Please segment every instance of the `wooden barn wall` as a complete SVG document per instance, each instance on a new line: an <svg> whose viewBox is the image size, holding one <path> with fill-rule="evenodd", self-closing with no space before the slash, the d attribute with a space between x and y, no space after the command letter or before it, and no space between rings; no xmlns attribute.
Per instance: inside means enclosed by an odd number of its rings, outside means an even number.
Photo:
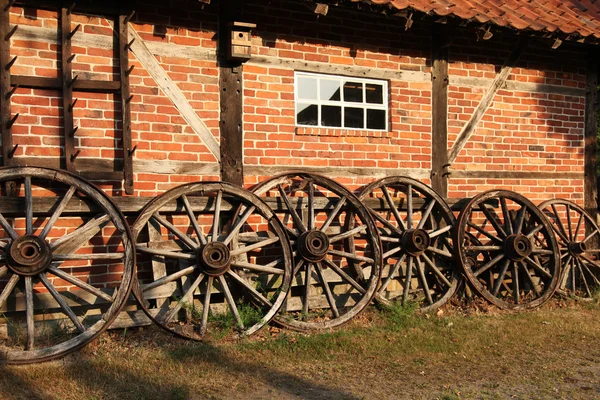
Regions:
<svg viewBox="0 0 600 400"><path fill-rule="evenodd" d="M355 189L379 177L396 174L408 175L430 183L432 134L431 27L418 21L405 30L404 20L330 7L328 15L320 17L298 2L275 0L270 2L244 1L242 20L257 23L252 40L254 57L243 65L243 127L245 184L249 186L276 173L298 168L324 173ZM520 58L447 172L449 197L467 197L489 188L513 189L537 201L556 195L581 202L583 197L583 139L585 88L585 53L566 44L552 51L549 42L530 40ZM164 78L183 95L185 104L218 142L219 138L219 69L217 63L217 5L200 7L184 1L146 2L129 22L138 47L131 55L132 130L135 196L153 196L186 181L220 178L217 156L210 151L197 126L190 124L176 98L165 92ZM295 127L294 70L383 79L389 82L390 129L386 132ZM448 107L448 151L452 146L516 44L516 38L497 35L484 42L472 31L452 30L448 48L449 66ZM13 127L15 159L55 166L64 153L61 125L61 97L56 91L18 88L12 99L12 112L20 115ZM75 138L78 170L116 170L122 165L123 149L120 133L120 98L114 94L75 93L74 119L78 128ZM20 27L11 40L11 56L18 56L11 74L58 77L57 12L12 7L10 21ZM110 19L78 14L75 7L71 25L82 24L73 38L73 73L81 78L111 80L119 73L114 51L115 37ZM122 194L122 181L96 181L116 197ZM144 62L142 46L155 57L155 68Z"/></svg>

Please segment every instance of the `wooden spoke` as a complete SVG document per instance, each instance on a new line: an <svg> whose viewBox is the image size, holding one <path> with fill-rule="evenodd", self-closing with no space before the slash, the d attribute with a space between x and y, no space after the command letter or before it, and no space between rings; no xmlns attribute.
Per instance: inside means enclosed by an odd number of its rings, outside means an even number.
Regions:
<svg viewBox="0 0 600 400"><path fill-rule="evenodd" d="M530 285L536 294L537 298L541 297L541 293L539 289L537 284L535 284L531 275L526 265L523 261L519 261L519 265L522 267L525 276Z"/></svg>
<svg viewBox="0 0 600 400"><path fill-rule="evenodd" d="M500 254L499 254L476 271L474 272L474 276L476 277L480 276L483 272L487 271L503 259L506 256L502 253Z"/></svg>
<svg viewBox="0 0 600 400"><path fill-rule="evenodd" d="M502 244L503 240L502 239L498 237L493 235L487 231L469 221L467 224L470 227L476 230L483 235L496 242Z"/></svg>
<svg viewBox="0 0 600 400"><path fill-rule="evenodd" d="M574 294L577 293L576 282L577 284L576 277L576 258L574 257L571 261L571 271L572 275L571 280L572 291Z"/></svg>
<svg viewBox="0 0 600 400"><path fill-rule="evenodd" d="M426 264L427 264L448 288L452 287L452 284L440 270L427 255L423 253L420 257L422 257Z"/></svg>
<svg viewBox="0 0 600 400"><path fill-rule="evenodd" d="M205 334L207 330L208 316L210 307L211 293L214 280L213 275L208 277L207 285L204 297L203 309L200 326L200 334L203 335Z"/></svg>
<svg viewBox="0 0 600 400"><path fill-rule="evenodd" d="M412 185L408 183L407 188L407 222L406 224L408 229L412 229L413 225L413 206L412 189Z"/></svg>
<svg viewBox="0 0 600 400"><path fill-rule="evenodd" d="M480 246L466 246L465 249L468 253L473 253L471 252L480 253L486 251L497 251L502 250L502 246L497 246L484 245Z"/></svg>
<svg viewBox="0 0 600 400"><path fill-rule="evenodd" d="M335 218L339 213L342 208L346 203L346 198L347 197L343 196L337 201L335 208L333 209L320 229L321 231L325 231L328 228Z"/></svg>
<svg viewBox="0 0 600 400"><path fill-rule="evenodd" d="M532 237L543 229L544 229L544 227L541 223L540 225L538 225L526 234L527 237L530 238Z"/></svg>
<svg viewBox="0 0 600 400"><path fill-rule="evenodd" d="M400 247L394 247L388 251L384 253L382 257L385 259L401 251L403 249Z"/></svg>
<svg viewBox="0 0 600 400"><path fill-rule="evenodd" d="M186 253L178 252L163 250L147 247L141 246L136 246L137 251L154 255L161 256L174 259L188 260L192 261L196 259L196 253Z"/></svg>
<svg viewBox="0 0 600 400"><path fill-rule="evenodd" d="M257 243L248 246L240 247L237 248L231 251L231 256L233 257L237 256L241 254L245 254L251 251L265 247L274 243L276 243L280 241L280 237L273 237Z"/></svg>
<svg viewBox="0 0 600 400"><path fill-rule="evenodd" d="M485 205L487 204L480 204L480 208L486 217L486 218L494 228L499 235L503 238L507 238L507 234L501 226L498 220L495 211L493 214L491 210Z"/></svg>
<svg viewBox="0 0 600 400"><path fill-rule="evenodd" d="M500 272L494 284L492 291L492 295L497 296L499 292L501 285L503 284L506 273L510 264L511 263L509 259L505 259L500 271Z"/></svg>
<svg viewBox="0 0 600 400"><path fill-rule="evenodd" d="M235 235L239 233L243 225L257 208L254 206L249 206L244 212L240 218L236 221L234 226L231 230L227 237L221 242L225 245L228 245Z"/></svg>
<svg viewBox="0 0 600 400"><path fill-rule="evenodd" d="M188 236L164 218L157 212L152 215L152 218L169 230L173 234L177 237L191 249L194 250L198 247L197 243L196 243Z"/></svg>
<svg viewBox="0 0 600 400"><path fill-rule="evenodd" d="M598 286L600 286L600 281L596 276L596 274L592 272L589 268L583 261L584 260L580 260L581 264L582 268L583 267L593 280L595 285Z"/></svg>
<svg viewBox="0 0 600 400"><path fill-rule="evenodd" d="M566 211L567 225L569 235L569 239L572 241L575 239L573 235L573 231L572 230L573 228L571 222L571 211L569 206L567 204L565 207Z"/></svg>
<svg viewBox="0 0 600 400"><path fill-rule="evenodd" d="M7 274L9 270L6 266L2 266L1 268L0 266L0 278L4 277Z"/></svg>
<svg viewBox="0 0 600 400"><path fill-rule="evenodd" d="M307 315L309 311L310 284L313 266L313 264L311 263L307 263L306 268L305 280L304 285L304 290L302 306L302 314Z"/></svg>
<svg viewBox="0 0 600 400"><path fill-rule="evenodd" d="M413 259L412 257L408 257L407 265L406 270L406 275L405 284L403 290L402 300L402 304L404 307L407 303L408 299L408 295L409 293L412 280L412 269Z"/></svg>
<svg viewBox="0 0 600 400"><path fill-rule="evenodd" d="M33 209L32 188L31 177L26 175L24 184L25 190L25 194L26 216L26 234L29 235L33 234Z"/></svg>
<svg viewBox="0 0 600 400"><path fill-rule="evenodd" d="M433 246L431 246L427 248L426 251L440 255L449 259L451 259L454 257L450 252L439 249Z"/></svg>
<svg viewBox="0 0 600 400"><path fill-rule="evenodd" d="M196 217L194 213L187 197L184 193L180 197L184 205L187 214L190 220L191 225L196 233L198 239L198 243L203 245L207 245L207 240L202 231L199 225Z"/></svg>
<svg viewBox="0 0 600 400"><path fill-rule="evenodd" d="M308 192L308 229L311 230L315 229L315 218L314 195L314 185L312 181L308 180L307 185L308 189L307 194Z"/></svg>
<svg viewBox="0 0 600 400"><path fill-rule="evenodd" d="M215 205L215 209L214 214L212 232L211 237L209 242L216 242L219 235L221 207L222 207L222 199L223 191L219 190L217 193L217 197Z"/></svg>
<svg viewBox="0 0 600 400"><path fill-rule="evenodd" d="M71 186L67 192L63 197L53 213L51 217L45 225L42 231L39 236L40 238L45 239L48 234L68 204L76 190L75 186Z"/></svg>
<svg viewBox="0 0 600 400"><path fill-rule="evenodd" d="M512 262L512 274L513 296L514 302L515 304L519 304L521 303L520 294L520 288L518 276L518 271L517 266L515 262Z"/></svg>
<svg viewBox="0 0 600 400"><path fill-rule="evenodd" d="M514 222L514 228L513 232L516 233L521 233L522 231L525 219L526 211L526 207L522 206L519 210L517 214L516 218Z"/></svg>
<svg viewBox="0 0 600 400"><path fill-rule="evenodd" d="M0 216L0 224L7 233L13 240L18 238L19 236L10 224L1 213Z"/></svg>
<svg viewBox="0 0 600 400"><path fill-rule="evenodd" d="M238 261L235 261L231 263L232 267L243 268L258 272L262 272L272 274L279 275L283 275L285 271L282 269L274 268L266 266L259 265L251 263Z"/></svg>
<svg viewBox="0 0 600 400"><path fill-rule="evenodd" d="M513 226L509 213L506 201L506 198L502 197L501 196L500 201L501 207L504 220L504 224L506 229L506 231L509 235L514 233L513 230Z"/></svg>
<svg viewBox="0 0 600 400"><path fill-rule="evenodd" d="M0 308L4 306L8 298L12 292L18 282L20 278L18 275L15 274L11 276L11 277L0 294Z"/></svg>
<svg viewBox="0 0 600 400"><path fill-rule="evenodd" d="M584 243L591 239L594 236L600 232L598 231L600 230L596 229L583 240Z"/></svg>
<svg viewBox="0 0 600 400"><path fill-rule="evenodd" d="M31 276L25 276L25 287L26 309L26 322L27 342L25 348L27 350L31 350L34 348L35 334L34 311L33 288Z"/></svg>
<svg viewBox="0 0 600 400"><path fill-rule="evenodd" d="M592 293L589 286L586 277L585 279L585 274L582 266L582 262L578 259L574 259L577 264L578 268L580 272L581 280L583 283L586 290L587 295L590 299L592 297Z"/></svg>
<svg viewBox="0 0 600 400"><path fill-rule="evenodd" d="M332 312L335 318L339 318L340 314L338 310L332 293L328 283L323 273L322 266L320 262L315 263L316 269L318 275L325 293Z"/></svg>
<svg viewBox="0 0 600 400"><path fill-rule="evenodd" d="M77 278L51 265L48 270L48 271L62 279L108 302L111 303L113 302L113 298L111 296L97 288L84 282Z"/></svg>
<svg viewBox="0 0 600 400"><path fill-rule="evenodd" d="M576 242L579 232L579 231L582 225L582 223L584 219L584 215L583 213L579 213L579 216L577 224L574 233L573 238Z"/></svg>
<svg viewBox="0 0 600 400"><path fill-rule="evenodd" d="M355 228L339 234L335 236L329 238L329 242L332 243L339 242L337 241L343 240L349 237L355 236L360 233L362 233L366 231L367 227L363 225L362 225Z"/></svg>
<svg viewBox="0 0 600 400"><path fill-rule="evenodd" d="M540 255L552 255L553 253L553 251L545 249L538 248L534 248L531 254Z"/></svg>
<svg viewBox="0 0 600 400"><path fill-rule="evenodd" d="M52 261L82 260L123 260L126 254L123 253L94 253L90 254L54 254L52 257Z"/></svg>
<svg viewBox="0 0 600 400"><path fill-rule="evenodd" d="M395 274L398 273L399 269L401 265L405 260L407 256L406 254L402 254L391 269L390 270L385 280L381 285L379 289L380 292L385 291L385 290L391 282L392 281Z"/></svg>
<svg viewBox="0 0 600 400"><path fill-rule="evenodd" d="M187 289L184 294L179 300L174 307L169 310L165 315L163 321L166 324L170 322L177 314L182 307L187 304L193 304L193 295L196 290L204 279L205 275L199 274L191 285Z"/></svg>
<svg viewBox="0 0 600 400"><path fill-rule="evenodd" d="M364 262L371 264L375 263L374 262L374 259L368 257L360 256L350 253L336 250L332 249L329 249L327 253L329 254L347 258L355 261Z"/></svg>
<svg viewBox="0 0 600 400"><path fill-rule="evenodd" d="M191 266L187 267L165 276L142 286L143 291L147 291L171 282L176 280L191 273L195 270L196 266Z"/></svg>
<svg viewBox="0 0 600 400"><path fill-rule="evenodd" d="M416 257L416 267L419 274L418 277L420 278L421 284L427 300L429 304L433 304L433 300L431 294L425 275L424 267L421 261L420 257Z"/></svg>
<svg viewBox="0 0 600 400"><path fill-rule="evenodd" d="M271 307L274 305L261 294L245 280L234 272L230 270L226 272L239 283L247 290L258 300L266 306Z"/></svg>
<svg viewBox="0 0 600 400"><path fill-rule="evenodd" d="M112 218L107 214L103 214L92 219L76 229L76 230L50 243L50 248L56 253L65 253L74 252L86 243L101 230L102 226Z"/></svg>
<svg viewBox="0 0 600 400"><path fill-rule="evenodd" d="M426 207L420 220L417 226L417 229L422 229L424 226L428 218L429 218L434 206L436 205L436 201L432 199L433 200L430 200Z"/></svg>
<svg viewBox="0 0 600 400"><path fill-rule="evenodd" d="M48 279L45 273L41 273L39 277L44 286L46 287L52 296L56 301L62 309L65 314L71 320L75 326L81 333L85 332L85 328L71 308L62 297L55 287Z"/></svg>
<svg viewBox="0 0 600 400"><path fill-rule="evenodd" d="M229 287L224 276L220 275L218 278L227 302L234 317L240 329L244 329L244 325L239 313L239 312L232 295Z"/></svg>
<svg viewBox="0 0 600 400"><path fill-rule="evenodd" d="M376 213L372 213L372 216L381 223L393 232L395 232L399 234L402 234L403 230L401 230L396 227L380 215Z"/></svg>
<svg viewBox="0 0 600 400"><path fill-rule="evenodd" d="M545 270L541 264L539 264L535 261L529 257L527 257L523 260L532 267L542 275L543 275L547 278L551 279L552 275Z"/></svg>
<svg viewBox="0 0 600 400"><path fill-rule="evenodd" d="M393 214L400 227L401 232L402 231L406 231L407 228L405 223L400 215L396 206L387 187L384 184L381 188L381 189L385 197L389 207ZM394 226L392 225L390 224L390 226Z"/></svg>
<svg viewBox="0 0 600 400"><path fill-rule="evenodd" d="M354 279L345 272L336 264L332 261L327 258L324 258L323 261L337 274L345 281L351 285L355 289L360 293L363 294L365 293L365 289Z"/></svg>
<svg viewBox="0 0 600 400"><path fill-rule="evenodd" d="M302 220L299 216L296 210L291 204L289 199L282 186L278 184L277 188L281 197L283 200L297 228L301 232L306 232L307 229Z"/></svg>
<svg viewBox="0 0 600 400"><path fill-rule="evenodd" d="M293 270L293 274L292 274L294 278L295 278L304 264L306 262L302 259L299 259Z"/></svg>
<svg viewBox="0 0 600 400"><path fill-rule="evenodd" d="M435 230L429 233L430 238L434 238L440 235L448 232L452 230L453 226L452 225L448 225L444 227L437 230Z"/></svg>
<svg viewBox="0 0 600 400"><path fill-rule="evenodd" d="M560 218L560 215L557 209L555 204L550 204L556 218L556 225L557 225L566 241L569 242L569 237Z"/></svg>
<svg viewBox="0 0 600 400"><path fill-rule="evenodd" d="M567 289L567 287L569 279L571 267L571 263L572 257L570 254L565 261L563 263L563 267L561 284L560 285L561 289Z"/></svg>

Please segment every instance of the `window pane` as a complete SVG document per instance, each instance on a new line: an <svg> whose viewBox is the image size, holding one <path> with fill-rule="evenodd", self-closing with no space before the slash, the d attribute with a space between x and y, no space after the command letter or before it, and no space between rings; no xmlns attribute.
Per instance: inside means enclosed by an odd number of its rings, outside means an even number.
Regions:
<svg viewBox="0 0 600 400"><path fill-rule="evenodd" d="M341 107L335 106L330 106L322 105L321 121L321 125L326 126L337 127L341 127Z"/></svg>
<svg viewBox="0 0 600 400"><path fill-rule="evenodd" d="M298 104L297 107L296 114L297 120L297 124L302 125L318 125L318 109L317 105L307 104Z"/></svg>
<svg viewBox="0 0 600 400"><path fill-rule="evenodd" d="M373 129L382 130L386 128L385 111L383 110L373 110L367 109L367 129Z"/></svg>
<svg viewBox="0 0 600 400"><path fill-rule="evenodd" d="M363 103L363 87L361 82L344 82L344 102L358 102Z"/></svg>
<svg viewBox="0 0 600 400"><path fill-rule="evenodd" d="M364 109L359 108L346 107L344 110L344 127L349 128L364 128Z"/></svg>
<svg viewBox="0 0 600 400"><path fill-rule="evenodd" d="M313 100L317 100L317 79L310 77L299 76L297 84L298 92L298 98L301 99Z"/></svg>
<svg viewBox="0 0 600 400"><path fill-rule="evenodd" d="M366 84L366 101L367 103L376 104L383 104L383 89L382 85L374 84Z"/></svg>
<svg viewBox="0 0 600 400"><path fill-rule="evenodd" d="M320 83L320 99L324 101L341 101L340 94L340 82L338 81L328 80L322 79Z"/></svg>

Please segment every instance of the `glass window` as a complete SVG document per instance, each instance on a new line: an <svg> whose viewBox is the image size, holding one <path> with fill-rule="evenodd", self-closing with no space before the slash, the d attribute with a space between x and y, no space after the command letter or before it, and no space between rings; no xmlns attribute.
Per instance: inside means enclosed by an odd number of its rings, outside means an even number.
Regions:
<svg viewBox="0 0 600 400"><path fill-rule="evenodd" d="M388 93L387 81L370 79L354 78L302 72L295 72L296 125L302 126L332 127L369 130L386 131L388 118Z"/></svg>

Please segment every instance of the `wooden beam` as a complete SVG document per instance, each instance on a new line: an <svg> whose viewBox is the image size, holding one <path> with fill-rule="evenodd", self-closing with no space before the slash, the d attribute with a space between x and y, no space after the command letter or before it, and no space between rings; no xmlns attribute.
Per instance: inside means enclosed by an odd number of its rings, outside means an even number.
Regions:
<svg viewBox="0 0 600 400"><path fill-rule="evenodd" d="M73 83L72 66L71 33L71 17L69 8L63 7L61 11L61 67L63 107L64 152L66 169L72 172L76 170L75 161L78 154L75 149L75 137L73 110L73 93L72 89Z"/></svg>
<svg viewBox="0 0 600 400"><path fill-rule="evenodd" d="M596 105L598 101L598 77L599 57L598 50L594 48L589 48L586 72L586 88L584 146L584 171L585 175L584 184L584 208L597 222L598 210L598 192L596 175L597 161L597 137L598 133ZM590 233L592 227L585 227Z"/></svg>
<svg viewBox="0 0 600 400"><path fill-rule="evenodd" d="M448 191L447 157L448 153L447 145L448 109L448 86L449 82L448 67L448 48L449 40L446 30L435 24L432 38L432 165L431 178L432 188L443 197L447 197Z"/></svg>
<svg viewBox="0 0 600 400"><path fill-rule="evenodd" d="M536 179L540 180L563 179L584 179L583 173L573 172L547 172L525 171L489 171L477 170L459 171L453 170L451 173L452 178L499 179Z"/></svg>
<svg viewBox="0 0 600 400"><path fill-rule="evenodd" d="M497 92L505 83L513 67L519 59L526 45L526 38L519 38L518 42L506 61L501 70L481 100L480 103L473 113L469 121L464 126L448 155L448 163L452 164L456 159L461 150L462 150L488 108L491 104Z"/></svg>
<svg viewBox="0 0 600 400"><path fill-rule="evenodd" d="M240 14L241 2L237 0L226 2L219 2L219 41L218 45L219 61L220 116L220 148L221 170L221 180L243 186L243 79L242 66L240 62L234 62L227 59L227 47L229 43L230 28L229 23L237 20Z"/></svg>
<svg viewBox="0 0 600 400"><path fill-rule="evenodd" d="M58 90L62 89L62 78L53 78L32 76L16 75L11 75L11 85L23 88L43 89ZM120 82L116 81L107 81L83 79L78 78L74 83L73 81L72 90L74 91L89 92L118 93L120 90Z"/></svg>
<svg viewBox="0 0 600 400"><path fill-rule="evenodd" d="M11 112L11 103L10 98L7 98L11 88L11 81L10 68L5 68L10 62L10 39L6 40L6 35L10 32L9 11L5 9L9 5L9 0L1 0L0 3L0 93L0 131L2 143L3 166L9 166L13 164L13 145L10 121L12 117Z"/></svg>
<svg viewBox="0 0 600 400"><path fill-rule="evenodd" d="M121 14L118 18L118 52L120 71L120 88L121 96L123 159L123 174L125 193L129 195L134 194L133 157L135 150L132 143L131 118L131 108L130 85L129 76L132 71L129 66L129 48L128 21L129 17Z"/></svg>
<svg viewBox="0 0 600 400"><path fill-rule="evenodd" d="M201 139L217 160L220 161L220 145L210 130L203 122L189 103L181 90L172 80L148 48L144 41L129 23L129 29L130 41L135 39L130 47L135 56L145 69L156 82L161 89L179 111L181 115Z"/></svg>

